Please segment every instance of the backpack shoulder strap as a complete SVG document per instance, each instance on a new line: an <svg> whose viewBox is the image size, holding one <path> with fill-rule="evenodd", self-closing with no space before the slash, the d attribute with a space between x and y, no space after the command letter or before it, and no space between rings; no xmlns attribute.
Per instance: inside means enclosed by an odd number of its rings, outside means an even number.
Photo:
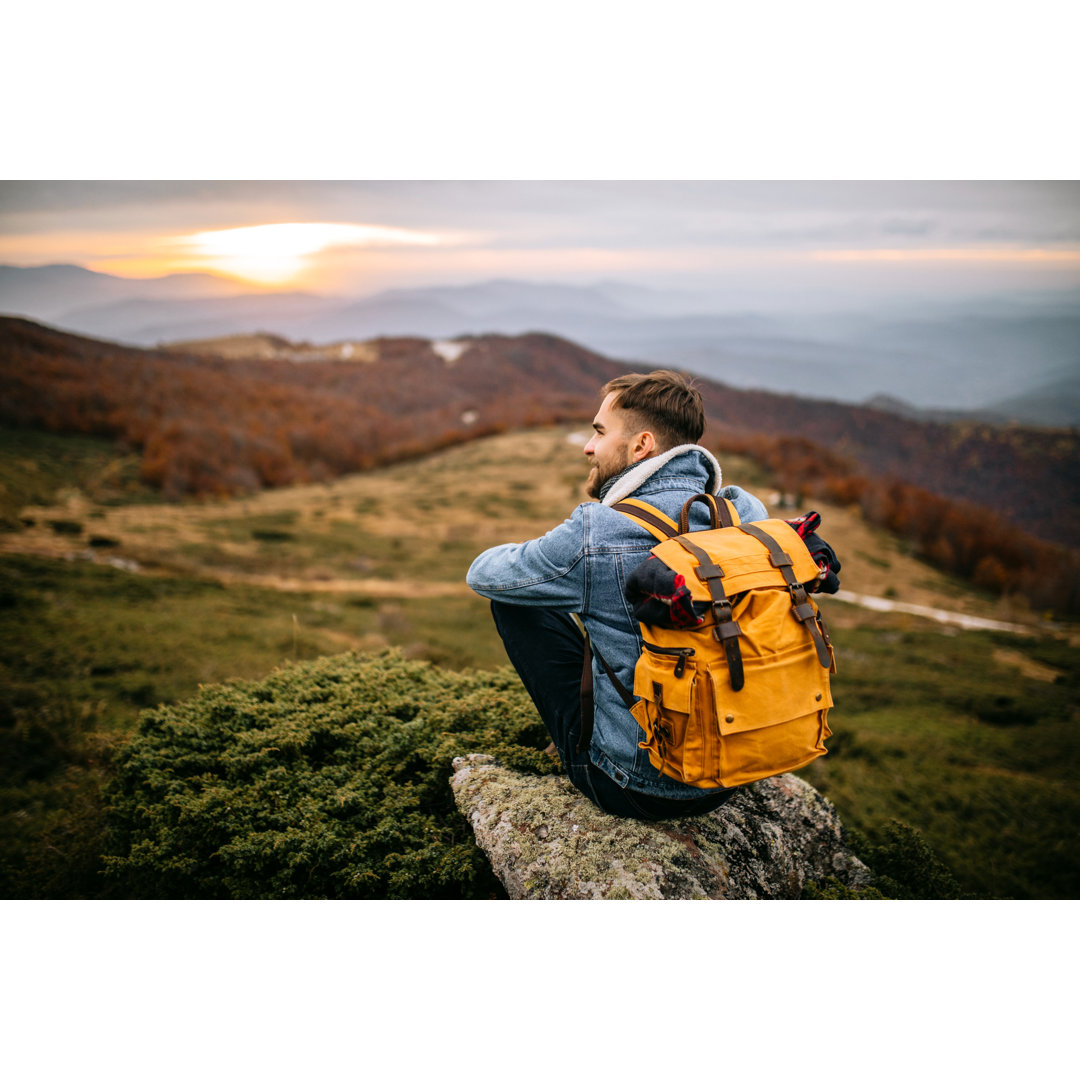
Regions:
<svg viewBox="0 0 1080 1080"><path fill-rule="evenodd" d="M592 666L592 655L596 656L627 709L632 709L635 703L634 695L626 688L595 645L580 619L574 616L583 634L584 645L583 668L579 690L581 717L581 725L576 749L578 753L586 752L591 744L591 738L594 726L594 700Z"/></svg>
<svg viewBox="0 0 1080 1080"><path fill-rule="evenodd" d="M612 507L644 528L660 542L675 536L679 530L675 521L659 510L642 500L628 498L615 503Z"/></svg>

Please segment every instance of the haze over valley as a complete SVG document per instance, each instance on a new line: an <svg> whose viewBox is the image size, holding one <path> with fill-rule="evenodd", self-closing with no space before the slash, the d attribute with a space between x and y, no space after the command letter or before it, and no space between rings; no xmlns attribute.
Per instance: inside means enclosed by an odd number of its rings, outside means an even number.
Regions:
<svg viewBox="0 0 1080 1080"><path fill-rule="evenodd" d="M1080 425L1080 292L1041 293L917 304L900 300L836 311L804 310L778 302L745 310L731 304L724 292L685 292L608 281L589 286L505 279L458 285L390 289L351 298L307 292L250 292L235 281L212 274L178 274L140 281L61 265L32 268L0 266L0 312L25 316L67 330L138 347L261 332L319 346L391 335L445 339L467 334L552 332L619 361L682 368L728 384L846 402L868 402L895 410L976 411L988 418L1049 426Z"/></svg>

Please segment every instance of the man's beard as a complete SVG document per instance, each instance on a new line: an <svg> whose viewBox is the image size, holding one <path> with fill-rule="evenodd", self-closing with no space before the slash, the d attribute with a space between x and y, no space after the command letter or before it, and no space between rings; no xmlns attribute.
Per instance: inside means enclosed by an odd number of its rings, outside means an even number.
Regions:
<svg viewBox="0 0 1080 1080"><path fill-rule="evenodd" d="M599 493L603 485L607 478L601 476L601 471L599 466L594 466L589 474L585 490L587 497L596 499L599 498Z"/></svg>
<svg viewBox="0 0 1080 1080"><path fill-rule="evenodd" d="M596 464L590 472L585 489L586 495L591 498L599 499L601 490L606 482L616 476L633 463L629 453L625 454L626 459L620 463L618 459L606 468Z"/></svg>

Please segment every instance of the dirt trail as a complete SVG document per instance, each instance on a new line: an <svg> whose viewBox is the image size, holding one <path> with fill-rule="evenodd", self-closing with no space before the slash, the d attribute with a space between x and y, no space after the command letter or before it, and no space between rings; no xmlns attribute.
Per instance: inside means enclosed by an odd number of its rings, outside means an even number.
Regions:
<svg viewBox="0 0 1080 1080"><path fill-rule="evenodd" d="M910 614L966 629L1003 631L1024 634L1034 633L1033 628L1019 624L995 620L954 611L897 601L882 597L872 596L841 590L831 597L838 602L854 604L869 610Z"/></svg>
<svg viewBox="0 0 1080 1080"><path fill-rule="evenodd" d="M470 591L464 581L459 583L434 581L418 583L372 578L328 579L287 578L270 575L244 574L230 571L221 571L203 574L225 584L248 585L285 592L308 592L364 595L379 598L450 597L467 595Z"/></svg>

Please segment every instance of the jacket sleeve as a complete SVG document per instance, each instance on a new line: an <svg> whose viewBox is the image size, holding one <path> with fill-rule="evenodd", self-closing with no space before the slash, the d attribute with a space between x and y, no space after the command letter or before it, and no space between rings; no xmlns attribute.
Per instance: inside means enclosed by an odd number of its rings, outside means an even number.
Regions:
<svg viewBox="0 0 1080 1080"><path fill-rule="evenodd" d="M755 496L735 485L730 485L725 487L718 492L719 496L727 499L733 503L739 515L741 521L747 523L766 519L770 516L764 504Z"/></svg>
<svg viewBox="0 0 1080 1080"><path fill-rule="evenodd" d="M480 554L471 565L466 578L467 584L477 593L488 598L514 604L542 606L566 612L581 612L585 606L587 582L585 551L587 524L583 506L578 506L571 517L542 537L524 542L499 545Z"/></svg>

